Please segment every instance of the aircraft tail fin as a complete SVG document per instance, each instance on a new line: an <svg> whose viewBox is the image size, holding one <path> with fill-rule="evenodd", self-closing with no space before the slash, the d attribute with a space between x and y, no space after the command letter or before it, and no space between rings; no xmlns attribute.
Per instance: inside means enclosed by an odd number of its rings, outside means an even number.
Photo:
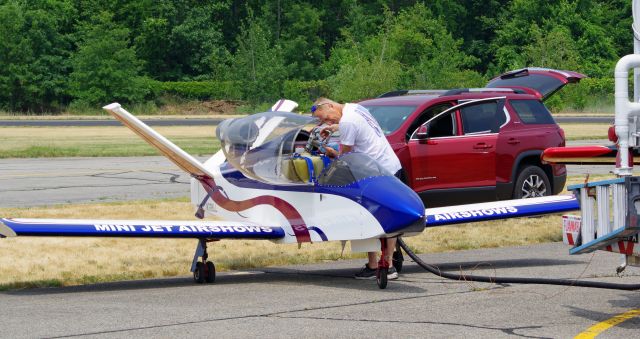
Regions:
<svg viewBox="0 0 640 339"><path fill-rule="evenodd" d="M212 173L206 169L202 163L157 132L140 120L128 112L117 103L113 103L103 107L108 112L152 146L159 150L165 156L180 168L194 176L201 177L213 177Z"/></svg>

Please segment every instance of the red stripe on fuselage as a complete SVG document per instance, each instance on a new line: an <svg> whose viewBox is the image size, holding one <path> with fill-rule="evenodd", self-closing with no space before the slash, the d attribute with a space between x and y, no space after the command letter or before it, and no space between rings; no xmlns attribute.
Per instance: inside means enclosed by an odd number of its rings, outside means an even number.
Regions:
<svg viewBox="0 0 640 339"><path fill-rule="evenodd" d="M217 187L213 178L206 177L202 178L196 178L202 183L204 187L216 204L225 209L232 212L240 212L255 206L264 204L272 206L282 213L284 217L288 220L296 237L298 243L307 242L311 242L310 233L300 213L290 204L286 201L278 197L265 195L241 201L237 201L229 199L222 194L219 190L213 188Z"/></svg>

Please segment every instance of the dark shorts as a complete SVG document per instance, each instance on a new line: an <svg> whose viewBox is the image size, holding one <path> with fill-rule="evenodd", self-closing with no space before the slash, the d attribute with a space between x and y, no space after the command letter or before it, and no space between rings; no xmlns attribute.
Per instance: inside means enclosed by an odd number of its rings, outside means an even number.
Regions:
<svg viewBox="0 0 640 339"><path fill-rule="evenodd" d="M397 178L404 183L407 184L407 179L406 172L402 168L393 175Z"/></svg>

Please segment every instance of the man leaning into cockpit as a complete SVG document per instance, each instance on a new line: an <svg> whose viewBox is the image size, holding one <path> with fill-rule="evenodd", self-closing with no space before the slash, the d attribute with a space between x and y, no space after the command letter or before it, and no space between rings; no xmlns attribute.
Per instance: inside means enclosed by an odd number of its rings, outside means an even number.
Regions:
<svg viewBox="0 0 640 339"><path fill-rule="evenodd" d="M332 158L353 151L367 154L381 166L404 182L405 178L400 162L384 134L379 124L366 108L358 104L352 103L341 104L326 98L319 98L311 108L312 114L327 125L322 131L324 135L340 131L340 149L336 150L330 147L326 147L326 154ZM355 279L375 279L378 264L377 252L368 252L368 262L361 271L355 274ZM391 257L396 245L396 238L389 238L387 241L386 258L390 265L388 273L388 279L397 279L398 275L397 271L392 265Z"/></svg>

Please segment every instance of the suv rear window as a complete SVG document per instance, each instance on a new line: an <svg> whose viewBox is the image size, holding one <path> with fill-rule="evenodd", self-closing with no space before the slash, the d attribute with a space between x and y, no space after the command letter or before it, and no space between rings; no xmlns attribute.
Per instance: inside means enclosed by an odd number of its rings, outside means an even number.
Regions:
<svg viewBox="0 0 640 339"><path fill-rule="evenodd" d="M510 103L516 112L522 122L526 124L556 124L552 117L550 113L544 105L540 101L536 100L511 100Z"/></svg>
<svg viewBox="0 0 640 339"><path fill-rule="evenodd" d="M414 112L417 107L412 105L390 106L385 105L383 106L363 105L373 116L377 121L385 134L386 135L390 134L400 127L400 126L407 118L410 114Z"/></svg>
<svg viewBox="0 0 640 339"><path fill-rule="evenodd" d="M489 102L482 104L469 106L461 108L460 110L462 121L464 134L496 133L501 125L507 120L504 114L498 110L498 102Z"/></svg>

